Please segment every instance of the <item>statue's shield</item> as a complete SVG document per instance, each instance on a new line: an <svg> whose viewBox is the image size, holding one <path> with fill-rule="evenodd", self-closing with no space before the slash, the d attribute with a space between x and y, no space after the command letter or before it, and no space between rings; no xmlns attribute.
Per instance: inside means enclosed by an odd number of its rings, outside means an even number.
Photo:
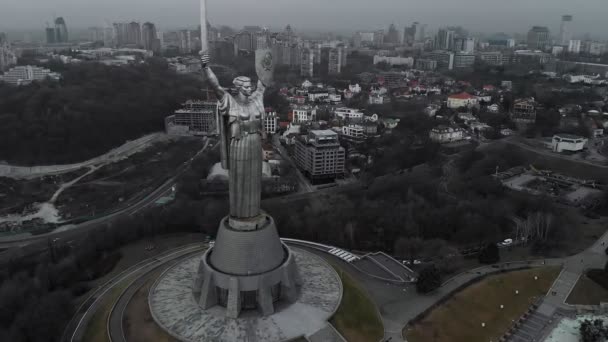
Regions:
<svg viewBox="0 0 608 342"><path fill-rule="evenodd" d="M256 72L261 81L266 85L270 85L272 81L272 77L273 75L276 62L272 53L271 49L257 49L255 56L256 61L255 64L256 68Z"/></svg>

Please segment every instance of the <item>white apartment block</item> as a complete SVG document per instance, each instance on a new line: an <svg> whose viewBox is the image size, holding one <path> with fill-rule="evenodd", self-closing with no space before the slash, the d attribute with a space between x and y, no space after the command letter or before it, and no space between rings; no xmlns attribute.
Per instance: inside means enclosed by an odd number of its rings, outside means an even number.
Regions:
<svg viewBox="0 0 608 342"><path fill-rule="evenodd" d="M582 44L581 40L570 40L568 46L568 51L569 53L578 54L581 52L581 44Z"/></svg>
<svg viewBox="0 0 608 342"><path fill-rule="evenodd" d="M264 118L264 131L267 133L273 134L277 132L278 128L278 117L275 111L266 111L266 114Z"/></svg>
<svg viewBox="0 0 608 342"><path fill-rule="evenodd" d="M336 117L345 120L362 120L364 115L360 110L343 107L335 109L334 114Z"/></svg>
<svg viewBox="0 0 608 342"><path fill-rule="evenodd" d="M52 72L48 69L29 65L27 66L18 66L11 69L6 72L0 79L1 80L9 84L17 86L21 85L25 85L29 84L34 81L38 81L46 79L48 77L56 80L60 78L59 74Z"/></svg>
<svg viewBox="0 0 608 342"><path fill-rule="evenodd" d="M429 134L430 139L435 142L443 144L444 143L448 143L453 142L460 141L465 139L465 133L464 129L457 127L438 126L432 129Z"/></svg>
<svg viewBox="0 0 608 342"><path fill-rule="evenodd" d="M297 124L316 121L317 108L310 106L294 106L292 110L293 120L292 118L292 123Z"/></svg>
<svg viewBox="0 0 608 342"><path fill-rule="evenodd" d="M363 126L362 125L354 124L350 124L342 127L342 135L349 138L358 139L363 139L365 136L365 131Z"/></svg>

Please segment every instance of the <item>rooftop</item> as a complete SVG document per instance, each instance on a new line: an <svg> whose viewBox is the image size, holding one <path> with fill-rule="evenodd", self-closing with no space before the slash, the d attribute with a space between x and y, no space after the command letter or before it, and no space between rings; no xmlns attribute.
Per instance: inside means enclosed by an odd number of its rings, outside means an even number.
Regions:
<svg viewBox="0 0 608 342"><path fill-rule="evenodd" d="M584 137L576 135L570 134L555 134L555 137L558 137L564 139L573 139L571 140L585 139Z"/></svg>
<svg viewBox="0 0 608 342"><path fill-rule="evenodd" d="M309 131L316 136L335 136L336 134L334 131L327 129L323 130L315 130Z"/></svg>
<svg viewBox="0 0 608 342"><path fill-rule="evenodd" d="M461 92L463 93L454 94L449 96L449 98L456 99L468 100L469 99L476 99L476 97L472 95L465 92Z"/></svg>

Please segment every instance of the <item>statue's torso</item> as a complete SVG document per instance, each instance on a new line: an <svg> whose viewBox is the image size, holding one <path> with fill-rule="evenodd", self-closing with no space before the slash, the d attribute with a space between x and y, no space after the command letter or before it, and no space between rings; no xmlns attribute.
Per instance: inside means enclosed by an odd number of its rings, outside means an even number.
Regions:
<svg viewBox="0 0 608 342"><path fill-rule="evenodd" d="M229 94L225 94L226 98L221 102L220 109L223 115L227 115L229 118L230 130L231 134L230 138L240 139L245 134L261 134L262 130L262 120L265 109L263 103L263 94L260 92L254 92L247 103L240 102Z"/></svg>

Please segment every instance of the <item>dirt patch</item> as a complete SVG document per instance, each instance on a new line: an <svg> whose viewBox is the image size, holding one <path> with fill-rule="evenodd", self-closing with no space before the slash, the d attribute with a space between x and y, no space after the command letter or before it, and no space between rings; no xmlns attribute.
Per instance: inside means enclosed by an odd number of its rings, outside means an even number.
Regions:
<svg viewBox="0 0 608 342"><path fill-rule="evenodd" d="M126 159L106 165L87 176L71 187L67 189L58 197L56 205L64 218L89 217L97 216L110 211L118 207L124 206L142 196L149 193L175 174L179 167L191 159L205 144L202 139L180 139L158 142L147 149L133 155Z"/></svg>

